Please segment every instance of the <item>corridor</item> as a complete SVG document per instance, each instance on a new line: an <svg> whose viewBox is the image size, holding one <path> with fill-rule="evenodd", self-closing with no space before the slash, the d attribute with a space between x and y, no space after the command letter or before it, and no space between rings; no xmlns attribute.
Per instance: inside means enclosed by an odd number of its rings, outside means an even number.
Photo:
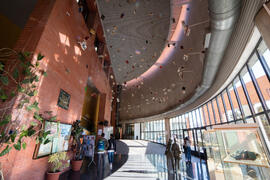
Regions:
<svg viewBox="0 0 270 180"><path fill-rule="evenodd" d="M197 157L192 157L192 163L188 165L185 161L184 154L180 164L180 171L176 174L172 172L172 170L167 168L167 162L166 157L164 154L165 150L165 146L158 144L142 140L122 140L117 142L117 154L114 161L112 170L110 170L108 162L107 156L105 156L105 161L104 165L91 164L90 168L87 168L88 162L86 159L80 173L70 171L64 174L60 178L60 180L76 180L80 179L85 180L85 179L90 180L102 179L111 180L177 180L188 180L192 179L197 180L208 180L209 178L207 168L205 161L200 161ZM95 159L96 163L98 161Z"/></svg>

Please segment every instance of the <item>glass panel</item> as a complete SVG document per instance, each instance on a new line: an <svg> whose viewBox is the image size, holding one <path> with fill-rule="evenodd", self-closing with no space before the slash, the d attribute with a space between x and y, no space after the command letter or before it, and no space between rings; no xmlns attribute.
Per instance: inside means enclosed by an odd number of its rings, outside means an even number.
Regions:
<svg viewBox="0 0 270 180"><path fill-rule="evenodd" d="M258 49L259 53L264 57L268 65L269 68L270 66L270 52L266 45L264 41L262 41L259 46Z"/></svg>
<svg viewBox="0 0 270 180"><path fill-rule="evenodd" d="M250 76L248 72L246 67L245 67L240 74L243 79L243 80L245 84L249 95L253 105L255 112L255 113L262 112L263 110L259 99L253 84Z"/></svg>
<svg viewBox="0 0 270 180"><path fill-rule="evenodd" d="M194 126L191 112L189 112L188 115L190 124L190 128L193 128Z"/></svg>
<svg viewBox="0 0 270 180"><path fill-rule="evenodd" d="M231 100L233 105L234 111L236 118L237 119L241 119L242 117L241 112L239 108L235 93L233 88L231 84L230 84L228 88L228 93L230 93Z"/></svg>
<svg viewBox="0 0 270 180"><path fill-rule="evenodd" d="M215 114L216 120L217 123L221 123L220 118L219 111L217 106L216 99L213 99L212 101L213 105L213 109Z"/></svg>
<svg viewBox="0 0 270 180"><path fill-rule="evenodd" d="M257 57L258 56L254 54L250 60L248 64L250 68L251 68L254 74L259 86L263 96L266 102L268 110L269 108L270 110L270 85L269 81L261 64Z"/></svg>
<svg viewBox="0 0 270 180"><path fill-rule="evenodd" d="M199 113L201 118L201 122L202 126L206 126L205 121L206 123L206 121L203 116L203 109L202 105L199 109Z"/></svg>
<svg viewBox="0 0 270 180"><path fill-rule="evenodd" d="M205 104L203 107L203 111L206 121L207 125L210 125L210 121L208 113L207 107Z"/></svg>
<svg viewBox="0 0 270 180"><path fill-rule="evenodd" d="M238 93L242 107L244 114L245 118L246 117L251 115L250 107L249 109L248 103L246 97L244 93L244 91L242 87L241 83L238 76L237 78L236 76L236 80L235 78L234 83L236 90Z"/></svg>
<svg viewBox="0 0 270 180"><path fill-rule="evenodd" d="M194 111L196 112L196 116L195 116L197 120L198 124L198 127L202 127L202 121L201 123L202 118L200 116L199 112L199 108L198 108Z"/></svg>
<svg viewBox="0 0 270 180"><path fill-rule="evenodd" d="M192 119L194 126L194 127L198 127L197 122L196 116L195 115L195 111L192 111Z"/></svg>
<svg viewBox="0 0 270 180"><path fill-rule="evenodd" d="M225 112L222 100L220 94L217 98L217 100L219 104L220 111L221 115L221 118L222 122L226 122L227 121Z"/></svg>
<svg viewBox="0 0 270 180"><path fill-rule="evenodd" d="M225 91L222 93L224 100L225 106L227 111L228 117L228 122L233 121L234 120L230 104L227 93Z"/></svg>
<svg viewBox="0 0 270 180"><path fill-rule="evenodd" d="M256 115L256 120L258 123L261 129L261 131L265 139L267 145L270 150L270 127L269 122L268 122L265 114L257 116Z"/></svg>
<svg viewBox="0 0 270 180"><path fill-rule="evenodd" d="M214 120L214 117L211 103L212 102L208 102L209 115L210 117L211 123L212 125L216 124Z"/></svg>

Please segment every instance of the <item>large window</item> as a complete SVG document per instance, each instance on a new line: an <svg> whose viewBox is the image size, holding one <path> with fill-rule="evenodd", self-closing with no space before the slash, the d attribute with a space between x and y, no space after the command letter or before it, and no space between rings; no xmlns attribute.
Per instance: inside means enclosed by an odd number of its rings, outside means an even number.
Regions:
<svg viewBox="0 0 270 180"><path fill-rule="evenodd" d="M164 144L166 143L165 132L165 121L163 120L159 120L157 121L153 121L141 123L141 137L142 139L151 141L159 143Z"/></svg>
<svg viewBox="0 0 270 180"><path fill-rule="evenodd" d="M170 119L170 123L171 135L180 138L180 143L184 136L189 136L194 150L201 150L202 142L203 140L202 133L205 129L209 129L214 125L222 124L251 123L257 122L259 125L264 137L264 140L270 151L270 119L269 121L270 111L270 52L263 40L260 40L247 62L228 86L219 94L197 108L173 118Z"/></svg>

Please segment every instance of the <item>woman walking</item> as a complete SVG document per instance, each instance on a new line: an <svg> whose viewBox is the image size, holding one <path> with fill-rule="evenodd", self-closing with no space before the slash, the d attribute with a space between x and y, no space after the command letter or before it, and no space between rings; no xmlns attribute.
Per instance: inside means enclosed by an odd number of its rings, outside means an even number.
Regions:
<svg viewBox="0 0 270 180"><path fill-rule="evenodd" d="M185 137L184 141L184 145L186 150L185 155L188 163L191 163L191 150L189 137Z"/></svg>
<svg viewBox="0 0 270 180"><path fill-rule="evenodd" d="M116 154L116 144L115 139L113 135L114 134L110 134L110 139L108 141L109 145L108 146L108 158L110 166L110 169L112 169L112 165L114 157L114 154Z"/></svg>

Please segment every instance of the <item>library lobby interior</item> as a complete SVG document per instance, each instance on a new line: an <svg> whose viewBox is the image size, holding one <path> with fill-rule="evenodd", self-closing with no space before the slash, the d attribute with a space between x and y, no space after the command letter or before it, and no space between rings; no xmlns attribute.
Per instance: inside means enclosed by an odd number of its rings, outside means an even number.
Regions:
<svg viewBox="0 0 270 180"><path fill-rule="evenodd" d="M0 180L188 180L270 180L270 12L270 0L24 0L0 0Z"/></svg>

